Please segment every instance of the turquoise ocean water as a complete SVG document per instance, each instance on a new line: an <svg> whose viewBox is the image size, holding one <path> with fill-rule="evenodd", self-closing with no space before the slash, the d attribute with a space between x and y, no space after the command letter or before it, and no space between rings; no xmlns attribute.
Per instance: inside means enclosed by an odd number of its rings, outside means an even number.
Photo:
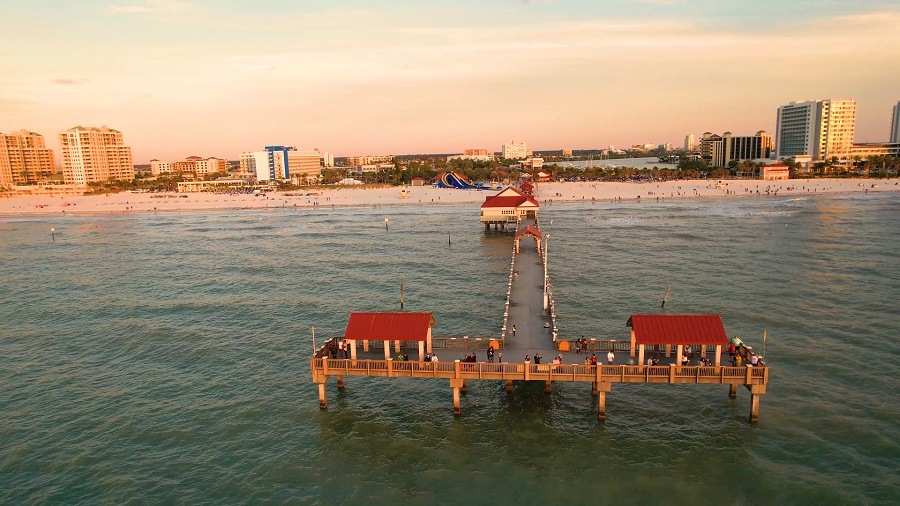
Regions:
<svg viewBox="0 0 900 506"><path fill-rule="evenodd" d="M722 313L726 331L761 348L763 330L768 331L766 354L773 369L757 425L748 425L749 393L741 388L733 401L724 386L615 385L607 400L607 422L596 422L596 403L587 384L558 384L548 396L540 385L518 385L510 396L500 382L470 382L459 419L452 416L451 390L445 381L348 378L343 392L329 382L329 410L320 412L308 365L313 324L320 339L341 334L350 311L397 309L400 278L405 279L407 309L434 312L436 336L493 336L501 323L511 237L482 234L475 205L363 209L286 210L0 218L0 504L169 502L476 503L864 504L900 502L900 411L898 407L900 199L896 193L637 203L555 204L542 209L542 223L551 232L550 259L562 337L628 338L628 315L657 312L667 284L673 287L666 311Z"/></svg>

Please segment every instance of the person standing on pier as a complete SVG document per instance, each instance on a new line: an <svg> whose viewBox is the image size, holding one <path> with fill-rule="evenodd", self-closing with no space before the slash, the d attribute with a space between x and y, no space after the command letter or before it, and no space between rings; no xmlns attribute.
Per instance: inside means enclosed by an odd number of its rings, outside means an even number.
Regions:
<svg viewBox="0 0 900 506"><path fill-rule="evenodd" d="M542 356L538 353L537 352L534 356L534 363L536 364L540 364L541 362Z"/></svg>
<svg viewBox="0 0 900 506"><path fill-rule="evenodd" d="M511 327L513 337L517 336L516 335L516 326L514 325L512 325L512 329Z"/></svg>
<svg viewBox="0 0 900 506"><path fill-rule="evenodd" d="M494 361L494 350L493 346L489 346L488 350L487 351L487 359L489 363L493 363Z"/></svg>
<svg viewBox="0 0 900 506"><path fill-rule="evenodd" d="M607 355L608 361L608 365L613 365L615 358L615 356L612 350L610 350Z"/></svg>

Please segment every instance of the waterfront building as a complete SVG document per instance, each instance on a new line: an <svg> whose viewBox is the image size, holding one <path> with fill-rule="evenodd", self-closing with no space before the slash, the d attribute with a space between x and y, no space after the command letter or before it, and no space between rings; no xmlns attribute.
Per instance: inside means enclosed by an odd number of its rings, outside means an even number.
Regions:
<svg viewBox="0 0 900 506"><path fill-rule="evenodd" d="M731 160L751 160L771 157L773 139L764 131L759 131L753 136L735 136L730 132L726 132L721 136L706 131L701 140L700 148L701 158L711 166L718 167L726 167Z"/></svg>
<svg viewBox="0 0 900 506"><path fill-rule="evenodd" d="M814 161L835 158L843 160L849 159L855 130L856 104L854 99L826 99L817 101L792 102L778 108L775 141L777 158L781 159L805 155L811 156Z"/></svg>
<svg viewBox="0 0 900 506"><path fill-rule="evenodd" d="M460 154L458 155L452 155L447 157L447 161L454 160L462 160L485 161L494 161L494 154Z"/></svg>
<svg viewBox="0 0 900 506"><path fill-rule="evenodd" d="M508 187L496 195L487 197L481 208L481 215L480 220L485 226L485 231L488 231L491 224L495 225L495 229L499 227L505 229L507 223L514 224L520 219L535 219L539 208L538 202L532 197L513 187Z"/></svg>
<svg viewBox="0 0 900 506"><path fill-rule="evenodd" d="M251 187L251 180L240 178L230 178L228 179L218 179L207 181L189 181L177 183L179 193L185 193L211 191L234 190L245 190Z"/></svg>
<svg viewBox="0 0 900 506"><path fill-rule="evenodd" d="M189 176L205 176L210 174L227 172L227 161L213 157L207 158L196 156L189 156L184 161L168 162L163 162L156 159L151 160L151 174L155 176L174 174Z"/></svg>
<svg viewBox="0 0 900 506"><path fill-rule="evenodd" d="M890 143L900 143L900 100L893 108L890 139Z"/></svg>
<svg viewBox="0 0 900 506"><path fill-rule="evenodd" d="M501 145L501 159L510 159L517 160L525 158L528 156L525 142L518 143L512 140L510 143Z"/></svg>
<svg viewBox="0 0 900 506"><path fill-rule="evenodd" d="M695 138L693 134L689 134L685 137L684 146L684 150L687 151L693 151L695 147Z"/></svg>
<svg viewBox="0 0 900 506"><path fill-rule="evenodd" d="M121 132L104 126L99 128L76 126L59 134L59 140L62 150L64 180L66 184L84 185L93 182L103 182L111 180L134 180L134 169L131 148L124 145Z"/></svg>
<svg viewBox="0 0 900 506"><path fill-rule="evenodd" d="M297 184L309 184L317 182L321 178L323 155L318 150L308 151L302 151L292 150L288 152L288 159L290 178Z"/></svg>
<svg viewBox="0 0 900 506"><path fill-rule="evenodd" d="M368 165L374 165L386 163L394 163L394 155L380 155L376 156L368 155L362 156L352 156L347 158L347 166L350 167Z"/></svg>
<svg viewBox="0 0 900 506"><path fill-rule="evenodd" d="M245 174L256 174L256 168L255 157L253 152L245 152L239 154L239 172Z"/></svg>
<svg viewBox="0 0 900 506"><path fill-rule="evenodd" d="M896 157L900 156L900 143L856 143L851 147L850 158L854 160L858 158L863 160L871 157L888 155Z"/></svg>
<svg viewBox="0 0 900 506"><path fill-rule="evenodd" d="M333 154L328 152L321 152L320 154L321 162L322 167L334 167L335 163ZM314 151L319 152L318 147Z"/></svg>
<svg viewBox="0 0 900 506"><path fill-rule="evenodd" d="M787 180L790 176L790 169L788 165L777 161L776 163L768 164L760 168L760 179L765 180Z"/></svg>
<svg viewBox="0 0 900 506"><path fill-rule="evenodd" d="M0 133L0 187L40 182L52 178L56 171L53 151L45 146L44 138L41 134L25 130L20 130L4 134Z"/></svg>
<svg viewBox="0 0 900 506"><path fill-rule="evenodd" d="M463 154L467 156L482 156L489 155L493 156L493 153L489 153L487 149L478 148L476 149L465 149Z"/></svg>

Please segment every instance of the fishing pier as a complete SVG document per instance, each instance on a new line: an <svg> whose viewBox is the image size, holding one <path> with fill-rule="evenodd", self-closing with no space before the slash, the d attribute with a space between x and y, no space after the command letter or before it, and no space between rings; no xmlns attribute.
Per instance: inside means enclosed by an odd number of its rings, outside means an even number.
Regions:
<svg viewBox="0 0 900 506"><path fill-rule="evenodd" d="M517 381L544 381L544 390L549 393L554 383L589 383L591 395L598 397L598 420L606 420L606 398L615 383L728 385L728 396L735 399L739 385L748 388L751 398L749 422L758 422L760 396L766 394L770 368L745 344L734 345L727 337L719 315L632 315L625 324L631 328L629 339L603 340L560 339L556 325L556 311L548 269L548 247L550 235L542 233L532 198L525 199L526 210L515 209L517 198L508 188L493 198L506 197L502 203L513 206L511 211L496 205L486 222L483 205L482 221L488 225L499 216L515 216L516 231L511 254L508 286L499 333L492 337L474 338L434 338L430 329L435 323L431 313L352 313L344 335L327 340L310 359L312 379L318 386L320 408L327 409L327 380L335 376L338 388L344 388L345 377L377 377L446 380L451 388L454 414L461 415L460 393L466 391L468 381L504 381L509 392ZM437 357L447 350L471 352L478 361L439 361Z"/></svg>

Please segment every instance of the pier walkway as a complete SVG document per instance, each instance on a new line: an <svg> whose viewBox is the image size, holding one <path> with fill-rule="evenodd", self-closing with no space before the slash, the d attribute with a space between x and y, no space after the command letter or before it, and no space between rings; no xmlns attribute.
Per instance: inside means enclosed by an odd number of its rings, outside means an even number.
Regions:
<svg viewBox="0 0 900 506"><path fill-rule="evenodd" d="M508 362L523 362L526 355L532 357L539 352L547 361L556 355L553 341L551 316L544 309L544 262L543 255L538 253L537 238L526 237L521 240L520 249L515 258L506 332L504 360ZM524 230L527 226L537 227L535 220L522 220L517 230ZM514 336L512 332L512 326L517 328Z"/></svg>

